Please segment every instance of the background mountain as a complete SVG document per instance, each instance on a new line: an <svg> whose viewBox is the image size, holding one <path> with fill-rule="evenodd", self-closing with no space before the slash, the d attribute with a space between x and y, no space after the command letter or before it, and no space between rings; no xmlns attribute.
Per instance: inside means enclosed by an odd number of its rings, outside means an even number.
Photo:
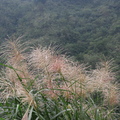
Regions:
<svg viewBox="0 0 120 120"><path fill-rule="evenodd" d="M9 34L9 36L13 35L17 36L24 35L25 40L32 41L33 44L40 44L44 46L47 46L51 44L56 45L60 45L68 55L73 56L75 60L82 62L89 63L94 69L96 62L97 62L103 59L114 59L116 64L119 66L115 69L120 70L120 13L120 0L8 0L10 1L4 0L0 0L0 42L2 43ZM118 78L120 78L119 76L118 74Z"/></svg>

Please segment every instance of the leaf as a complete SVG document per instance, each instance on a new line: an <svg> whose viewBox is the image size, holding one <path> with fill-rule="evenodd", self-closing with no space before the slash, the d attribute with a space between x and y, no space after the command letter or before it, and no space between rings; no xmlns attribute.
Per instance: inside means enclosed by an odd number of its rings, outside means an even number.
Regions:
<svg viewBox="0 0 120 120"><path fill-rule="evenodd" d="M4 118L0 118L0 120L6 120Z"/></svg>
<svg viewBox="0 0 120 120"><path fill-rule="evenodd" d="M28 110L27 110L24 115L22 119L23 120L28 120Z"/></svg>
<svg viewBox="0 0 120 120"><path fill-rule="evenodd" d="M33 107L32 107L29 114L29 119L26 120L31 120L32 117Z"/></svg>
<svg viewBox="0 0 120 120"><path fill-rule="evenodd" d="M71 111L71 109L68 109L64 110L60 112L52 118L52 120L56 118L61 114L67 111Z"/></svg>

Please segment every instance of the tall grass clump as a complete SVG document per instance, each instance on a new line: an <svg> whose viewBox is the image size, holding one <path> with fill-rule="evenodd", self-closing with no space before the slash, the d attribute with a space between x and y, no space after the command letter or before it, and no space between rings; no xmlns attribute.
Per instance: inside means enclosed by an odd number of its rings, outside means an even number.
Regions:
<svg viewBox="0 0 120 120"><path fill-rule="evenodd" d="M25 44L21 41L21 37L16 39L16 40L12 38L8 39L1 47L2 48L1 57L5 60L4 64L0 63L1 67L0 76L0 119L5 120L119 120L120 115L119 114L119 100L120 94L118 85L115 78L115 74L112 70L112 61L101 62L101 63L97 65L96 69L88 71L86 66L82 64L77 63L73 61L65 55L58 55L54 49L49 47L41 47L31 48L28 53L27 50L29 48L27 43Z"/></svg>

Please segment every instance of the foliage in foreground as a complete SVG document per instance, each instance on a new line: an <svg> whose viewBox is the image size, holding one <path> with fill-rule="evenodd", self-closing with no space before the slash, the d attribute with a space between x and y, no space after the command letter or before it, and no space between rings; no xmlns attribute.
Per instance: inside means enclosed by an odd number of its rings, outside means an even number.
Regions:
<svg viewBox="0 0 120 120"><path fill-rule="evenodd" d="M14 39L9 40L2 46L3 50L0 56L6 60L6 64L0 64L4 66L1 71L0 80L0 119L6 120L115 120L119 119L119 113L118 109L119 99L119 95L120 95L117 84L115 81L115 73L112 72L111 61L103 62L99 64L95 70L87 71L86 65L80 65L74 62L68 58L64 55L56 55L55 49L49 48L41 48L43 47L32 48L30 52L26 53L27 49L26 45L21 42L19 37L17 40L12 40Z"/></svg>

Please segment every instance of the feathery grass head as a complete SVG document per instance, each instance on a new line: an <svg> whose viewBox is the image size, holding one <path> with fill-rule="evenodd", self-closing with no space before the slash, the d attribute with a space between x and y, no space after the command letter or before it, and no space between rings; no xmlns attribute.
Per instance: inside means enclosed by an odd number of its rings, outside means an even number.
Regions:
<svg viewBox="0 0 120 120"><path fill-rule="evenodd" d="M60 56L53 56L51 60L51 62L48 69L50 73L51 72L56 73L61 73L62 68L65 67L65 61L64 57Z"/></svg>
<svg viewBox="0 0 120 120"><path fill-rule="evenodd" d="M104 96L104 100L105 104L108 103L106 104L113 105L118 104L120 102L119 99L119 92L118 88L119 88L115 81L116 80L115 75L116 74L112 71L113 61L105 61L107 62L103 62L98 65L100 66L97 66L97 69L93 70L92 75L91 73L90 81L88 81L86 89L91 93L95 91L100 91L102 92Z"/></svg>
<svg viewBox="0 0 120 120"><path fill-rule="evenodd" d="M0 53L2 53L1 57L5 57L6 61L7 60L6 64L6 68L3 70L2 71L2 75L0 76L4 76L1 79L2 85L3 83L3 89L4 87L5 91L8 91L5 93L9 95L7 96L13 96L17 94L16 91L19 87L22 87L22 84L27 85L27 84L30 80L31 78L32 80L32 76L33 75L29 74L28 65L27 65L25 53L24 53L27 48L26 46L25 48L25 43L22 43L21 41L21 37L16 38L18 39L12 38L7 39L6 43L3 43L2 47L3 51Z"/></svg>
<svg viewBox="0 0 120 120"><path fill-rule="evenodd" d="M6 64L13 67L13 68L17 70L18 73L21 78L29 78L30 76L28 72L27 64L25 60L26 59L25 52L26 48L27 50L27 43L26 43L22 41L21 42L21 38L24 36L22 36L17 38L13 37L9 37L9 39L6 39L6 42L2 44L2 50L1 55L2 53L1 57L6 57L4 58L8 61L7 62ZM17 83L19 81L16 81L17 76L14 70L9 68L7 68L5 72L6 72L7 77L11 80L11 82ZM26 83L26 81L27 80L23 79L23 82Z"/></svg>
<svg viewBox="0 0 120 120"><path fill-rule="evenodd" d="M16 38L12 37L8 37L10 38L6 39L6 42L3 43L1 47L2 49L2 53L1 51L2 56L6 58L8 63L13 64L17 63L18 62L22 61L26 58L25 57L23 54L27 48L27 45L26 47L27 44L25 46L25 42L22 42L21 39L23 36Z"/></svg>
<svg viewBox="0 0 120 120"><path fill-rule="evenodd" d="M32 91L26 91L28 90L22 87L18 87L20 88L16 89L17 92L16 92L18 96L21 100L21 102L25 104L29 104L29 105L34 107L35 109L37 106L37 105L35 101L35 99L32 93Z"/></svg>
<svg viewBox="0 0 120 120"><path fill-rule="evenodd" d="M36 69L44 70L49 64L52 58L53 53L52 52L50 49L42 48L41 47L37 48L33 49L33 50L30 55L29 59L29 63L33 66L34 66L35 70Z"/></svg>
<svg viewBox="0 0 120 120"><path fill-rule="evenodd" d="M120 95L118 87L119 86L115 84L111 84L108 86L109 87L103 90L104 97L105 99L104 100L105 104L111 106L118 105L120 102Z"/></svg>

